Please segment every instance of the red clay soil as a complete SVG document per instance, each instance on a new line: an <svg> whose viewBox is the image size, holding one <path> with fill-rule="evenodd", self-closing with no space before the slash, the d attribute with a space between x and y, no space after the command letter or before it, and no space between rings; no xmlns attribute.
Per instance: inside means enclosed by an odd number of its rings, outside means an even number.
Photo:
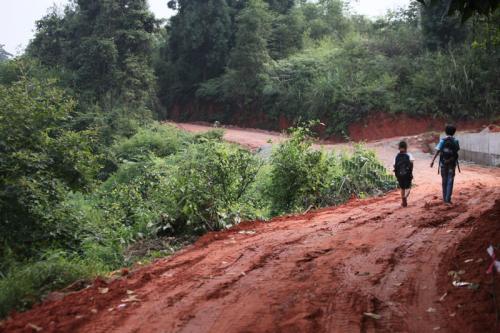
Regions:
<svg viewBox="0 0 500 333"><path fill-rule="evenodd" d="M445 206L439 201L440 179L435 170L428 167L430 156L413 150L416 160L416 185L411 194L409 208L400 208L397 191L384 196L362 200L353 200L343 205L310 212L304 215L280 217L269 222L248 222L226 231L207 234L192 245L172 256L110 281L99 280L87 289L66 295L63 299L46 302L25 313L14 314L0 326L1 332L33 332L40 328L45 332L364 332L487 332L494 328L495 322L491 314L491 298L487 297L491 277L484 273L487 267L485 245L490 242L498 245L498 203L500 199L500 170L464 164L457 178L453 206ZM465 270L464 278L479 283L479 291L453 288L447 272L454 266ZM370 144L387 164L391 163L397 140ZM246 136L245 143L255 142L255 132L240 131L239 136ZM464 264L468 258L484 258L482 262ZM471 311L467 301L477 305L477 311ZM445 290L449 295L441 300Z"/></svg>
<svg viewBox="0 0 500 333"><path fill-rule="evenodd" d="M295 121L283 114L273 118L261 111L256 111L251 108L247 109L235 109L229 114L222 105L215 103L198 104L193 102L182 105L178 104L173 106L169 113L169 119L178 122L197 122L201 121L210 122L218 121L229 126L238 126L244 128L253 128L282 131L294 125ZM447 122L444 118L416 117L405 114L390 114L386 112L377 112L360 121L351 124L348 128L350 139L357 141L369 141L401 136L408 136L433 131L442 131ZM490 124L488 120L479 120L458 121L455 125L461 130L480 130ZM345 138L335 137L327 137L326 129L332 126L327 119L321 119L325 126L318 128L318 132L323 139L335 142L343 141Z"/></svg>
<svg viewBox="0 0 500 333"><path fill-rule="evenodd" d="M493 208L479 216L472 217L469 221L465 221L465 227L471 229L469 234L461 241L447 252L442 260L439 272L438 287L443 296L444 314L451 317L450 325L456 332L499 332L500 328L497 317L500 313L500 274L485 274L492 260L485 250L491 245L495 246L497 255L500 255L500 229L498 224L500 220L500 200L497 200ZM453 280L477 284L478 289L465 287L457 288L452 285ZM467 331L463 329L468 327Z"/></svg>
<svg viewBox="0 0 500 333"><path fill-rule="evenodd" d="M500 127L499 125L491 124L487 126L487 131L491 133L499 133L500 131Z"/></svg>
<svg viewBox="0 0 500 333"><path fill-rule="evenodd" d="M354 123L349 126L349 134L351 139L355 141L368 140L368 141L400 136L405 136L414 135L426 132L435 131L442 131L447 121L443 119L424 117L417 118L409 116L405 114L391 115L381 112L370 116L365 120ZM461 130L477 130L487 126L489 121L480 120L475 121L460 121L456 123L457 128Z"/></svg>
<svg viewBox="0 0 500 333"><path fill-rule="evenodd" d="M255 150L263 146L268 145L270 140L274 143L278 143L285 139L285 136L280 133L256 129L243 129L236 127L224 128L224 139L230 142L239 144L253 150ZM194 124L190 123L169 123L185 130L195 133L206 132L206 131L214 128L209 125L201 123Z"/></svg>

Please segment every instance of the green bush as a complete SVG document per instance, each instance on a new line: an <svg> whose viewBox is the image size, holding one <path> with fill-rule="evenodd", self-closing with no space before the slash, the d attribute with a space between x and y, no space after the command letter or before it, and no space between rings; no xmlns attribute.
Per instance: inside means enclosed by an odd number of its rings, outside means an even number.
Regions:
<svg viewBox="0 0 500 333"><path fill-rule="evenodd" d="M75 257L69 256L61 252L47 252L42 259L36 262L21 265L14 268L4 277L0 279L0 318L5 316L13 309L20 311L28 309L42 297L48 294L50 291L65 287L71 283L79 279L88 279L106 271L104 267L93 261L79 259Z"/></svg>
<svg viewBox="0 0 500 333"><path fill-rule="evenodd" d="M48 245L55 240L59 241L66 236L57 230L56 222L57 218L53 213L54 209L70 189L85 190L93 185L95 176L100 168L100 156L93 151L92 146L93 133L90 131L76 132L67 128L74 110L74 102L69 98L51 81L42 82L25 77L9 86L0 85L0 242L18 251L27 251Z"/></svg>
<svg viewBox="0 0 500 333"><path fill-rule="evenodd" d="M140 161L149 158L152 154L157 157L165 157L175 153L185 146L190 138L190 135L178 129L173 126L156 124L149 127L139 129L137 133L130 138L118 141L113 147L112 149L118 158L128 161Z"/></svg>
<svg viewBox="0 0 500 333"><path fill-rule="evenodd" d="M260 166L259 160L247 151L237 146L212 140L207 140L200 143L191 145L182 153L172 157L171 162L173 169L170 181L163 186L170 187L170 193L174 204L169 207L161 223L162 228L172 228L178 232L193 232L198 233L209 230L218 230L236 224L243 218L253 217L251 203L244 201L243 198L254 180Z"/></svg>
<svg viewBox="0 0 500 333"><path fill-rule="evenodd" d="M126 163L99 188L97 192L98 204L104 215L104 220L120 224L120 241L125 244L139 238L156 235L155 227L157 220L161 218L162 212L166 210L166 206L172 205L171 185L172 180L172 165L165 159L155 158L148 161L135 163Z"/></svg>
<svg viewBox="0 0 500 333"><path fill-rule="evenodd" d="M249 152L233 145L204 137L197 137L198 141L191 144L183 151L166 158L152 157L145 161L123 163L118 170L91 194L71 193L58 207L59 220L65 221L66 231L74 241L73 248L85 258L92 258L113 267L124 265L123 251L126 246L135 242L165 234L172 235L198 234L207 230L216 230L234 225L242 219L253 218L258 207L249 198L249 190L259 169L261 162Z"/></svg>
<svg viewBox="0 0 500 333"><path fill-rule="evenodd" d="M361 145L357 145L352 153L330 154L328 162L329 168L327 177L328 181L328 186L324 190L319 197L322 206L342 203L352 197L362 198L367 196L380 194L396 188L396 181L393 175L387 172L386 168L377 159L374 152L367 149Z"/></svg>
<svg viewBox="0 0 500 333"><path fill-rule="evenodd" d="M225 130L219 129L214 129L209 131L200 133L194 134L194 141L197 142L204 142L208 140L220 141L223 139L224 131Z"/></svg>
<svg viewBox="0 0 500 333"><path fill-rule="evenodd" d="M312 142L309 136L311 132L305 127L298 127L292 131L290 139L279 145L272 154L271 161L272 166L270 187L268 190L272 204L272 214L274 215L288 212L299 211L306 208L316 200L323 186L327 186L325 177L328 169L326 155L321 151L311 149Z"/></svg>
<svg viewBox="0 0 500 333"><path fill-rule="evenodd" d="M132 239L131 233L124 224L109 213L109 208L105 205L100 197L98 190L94 193L90 194L84 194L77 192L73 193L69 193L56 209L59 223L65 227L66 238L71 240L71 242L66 242L62 248L67 251L75 252L82 257L93 261L100 262L113 269L125 265L123 258L123 251L127 243Z"/></svg>
<svg viewBox="0 0 500 333"><path fill-rule="evenodd" d="M365 149L361 146L357 146L352 154L345 153L340 155L333 153L328 154L321 150L313 150L308 127L298 127L292 131L291 138L278 146L274 151L271 157L271 169L267 184L266 192L270 199L272 215L305 210L310 207L320 207L340 203L353 196L360 197L367 195L380 193L395 188L396 184L394 179L376 158L373 152Z"/></svg>

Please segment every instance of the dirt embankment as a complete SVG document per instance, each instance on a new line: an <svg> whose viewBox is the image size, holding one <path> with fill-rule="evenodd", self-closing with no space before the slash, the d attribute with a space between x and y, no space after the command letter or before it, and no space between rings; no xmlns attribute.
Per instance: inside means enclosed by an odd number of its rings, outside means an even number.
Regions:
<svg viewBox="0 0 500 333"><path fill-rule="evenodd" d="M351 201L341 206L327 208L303 215L279 217L269 222L247 222L227 231L207 234L196 243L173 256L109 281L99 280L89 288L37 306L27 313L15 314L0 327L1 332L31 332L40 328L45 332L323 332L498 332L493 315L491 276L485 273L489 264L485 249L487 243L500 244L499 228L500 170L464 165L456 180L454 206L444 206L440 200L440 180L435 169L428 168L429 156L414 150L416 159L416 186L412 191L409 208L400 209L398 193L393 192L381 197ZM250 146L265 142L274 134L234 129L225 133ZM397 139L368 144L378 152L387 165L391 164ZM448 273L455 270L462 281L474 282L478 288L455 288Z"/></svg>
<svg viewBox="0 0 500 333"><path fill-rule="evenodd" d="M272 117L261 111L249 110L233 110L229 113L221 106L215 103L200 104L174 105L169 113L169 120L180 122L196 122L201 121L210 123L218 121L226 125L267 130L282 131L294 125L295 121L283 114ZM365 119L352 123L348 128L350 139L357 141L365 140L369 141L401 136L414 135L431 131L442 131L447 121L441 118L425 117L413 117L406 114L393 115L385 112L378 112L372 114ZM490 124L490 120L476 120L474 121L458 121L456 125L460 130L478 130ZM327 121L322 119L325 126L317 128L322 139L338 142L345 140L341 137L330 137L326 135L326 130L330 125Z"/></svg>
<svg viewBox="0 0 500 333"><path fill-rule="evenodd" d="M392 116L385 113L377 113L362 121L349 125L349 131L351 139L355 141L368 140L366 141L377 140L393 137L416 135L422 133L434 131L442 132L447 121L443 119L427 117L413 117L403 114L399 114L396 116ZM488 125L490 121L480 120L474 121L459 121L455 124L459 130L479 130Z"/></svg>

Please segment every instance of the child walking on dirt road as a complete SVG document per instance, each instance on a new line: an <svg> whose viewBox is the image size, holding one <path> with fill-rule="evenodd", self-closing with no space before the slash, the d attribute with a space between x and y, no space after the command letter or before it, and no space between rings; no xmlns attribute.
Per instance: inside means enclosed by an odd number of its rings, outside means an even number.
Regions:
<svg viewBox="0 0 500 333"><path fill-rule="evenodd" d="M401 191L402 207L407 207L407 199L410 193L413 176L413 167L414 159L412 155L407 152L408 147L406 141L401 141L398 146L400 152L396 155L394 167L394 171L400 187Z"/></svg>
<svg viewBox="0 0 500 333"><path fill-rule="evenodd" d="M446 125L445 130L446 137L441 139L436 147L436 152L430 165L432 168L438 155L440 156L438 173L440 172L442 179L443 202L447 204L451 204L451 200L454 184L455 170L458 165L459 168L458 159L458 151L460 150L459 141L454 136L457 128L453 125Z"/></svg>

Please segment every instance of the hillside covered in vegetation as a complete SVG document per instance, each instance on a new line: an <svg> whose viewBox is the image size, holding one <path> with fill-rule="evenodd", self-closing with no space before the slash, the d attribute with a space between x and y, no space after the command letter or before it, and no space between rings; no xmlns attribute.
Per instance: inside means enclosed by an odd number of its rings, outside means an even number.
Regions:
<svg viewBox="0 0 500 333"><path fill-rule="evenodd" d="M348 3L339 0L301 1L180 1L175 2L178 12L167 26L159 57L155 64L159 79L159 96L165 108L160 115L183 120L203 120L276 129L301 119L321 119L327 126L328 134L348 136L348 125L377 112L452 119L489 119L498 117L499 100L499 34L500 18L498 11L489 17L475 16L464 22L457 12L447 16L447 3L438 1L433 8L412 0L408 8L393 11L375 20L350 13ZM489 8L486 3L478 7ZM472 11L465 7L469 16Z"/></svg>

